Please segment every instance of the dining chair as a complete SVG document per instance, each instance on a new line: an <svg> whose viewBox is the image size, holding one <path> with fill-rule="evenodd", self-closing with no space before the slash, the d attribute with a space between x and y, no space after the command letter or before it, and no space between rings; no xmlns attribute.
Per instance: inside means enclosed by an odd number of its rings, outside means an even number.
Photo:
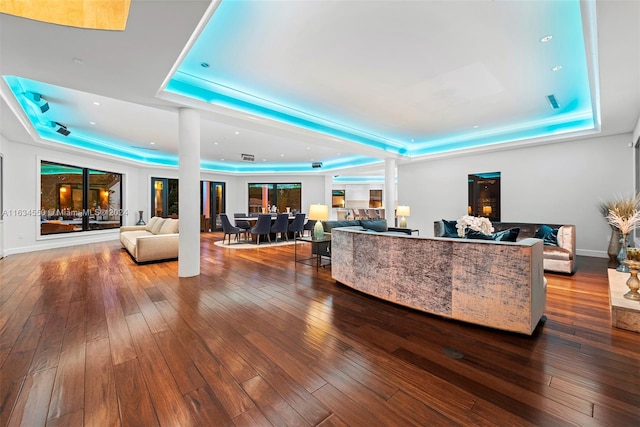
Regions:
<svg viewBox="0 0 640 427"><path fill-rule="evenodd" d="M368 214L366 210L361 208L362 209L358 209L359 213L358 214L359 219L369 219Z"/></svg>
<svg viewBox="0 0 640 427"><path fill-rule="evenodd" d="M317 221L315 220L311 220L310 218L304 225L303 230L303 234L304 236L304 231L309 231L309 235L310 237L313 233L314 228Z"/></svg>
<svg viewBox="0 0 640 427"><path fill-rule="evenodd" d="M236 241L239 241L240 234L244 232L242 229L231 224L226 214L220 214L224 236L223 234L223 245L227 235L229 236L229 245L231 241L231 236L233 233L236 237Z"/></svg>
<svg viewBox="0 0 640 427"><path fill-rule="evenodd" d="M276 243L278 239L277 234L280 233L281 240L288 240L288 231L289 225L288 221L289 215L288 213L282 213L277 215L275 222L271 228L271 232L276 234Z"/></svg>
<svg viewBox="0 0 640 427"><path fill-rule="evenodd" d="M266 235L270 243L271 243L270 235L271 231L271 214L259 214L258 218L255 225L249 230L252 235L257 235L257 244L260 244L260 235Z"/></svg>
<svg viewBox="0 0 640 427"><path fill-rule="evenodd" d="M352 214L353 220L355 220L359 219L359 215L357 210L352 208L353 209L350 209Z"/></svg>
<svg viewBox="0 0 640 427"><path fill-rule="evenodd" d="M247 216L246 214L242 213L234 213L234 218L235 226L241 228L245 231L245 232L247 236L251 228L251 223L247 220L239 220L236 218L246 218Z"/></svg>
<svg viewBox="0 0 640 427"><path fill-rule="evenodd" d="M369 218L372 219L380 219L380 216L377 210L375 209L369 209L368 212Z"/></svg>
<svg viewBox="0 0 640 427"><path fill-rule="evenodd" d="M303 235L304 231L304 227L305 213L296 213L294 219L288 228L289 232L293 233L294 239Z"/></svg>

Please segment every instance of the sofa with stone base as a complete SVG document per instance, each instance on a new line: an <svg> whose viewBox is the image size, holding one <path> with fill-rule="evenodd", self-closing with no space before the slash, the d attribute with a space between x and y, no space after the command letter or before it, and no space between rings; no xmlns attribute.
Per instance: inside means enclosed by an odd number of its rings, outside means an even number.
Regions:
<svg viewBox="0 0 640 427"><path fill-rule="evenodd" d="M575 272L576 260L576 229L575 225L547 224L514 222L491 222L496 234L510 230L518 229L516 236L516 241L531 238L539 238L543 240L543 263L545 271L557 273L572 274ZM455 227L456 220L450 221L441 220L434 222L434 237L450 237L457 238L457 231Z"/></svg>
<svg viewBox="0 0 640 427"><path fill-rule="evenodd" d="M426 237L398 234L373 233L352 228L333 228L332 233L332 252L331 273L334 280L359 291L391 302L440 316L493 328L531 335L542 318L546 301L546 284L543 272L543 241L539 239L526 239L515 242Z"/></svg>
<svg viewBox="0 0 640 427"><path fill-rule="evenodd" d="M179 238L179 220L170 218L152 217L146 225L134 226L124 226L120 228L120 240L122 245L137 262L144 262L155 261L178 258Z"/></svg>

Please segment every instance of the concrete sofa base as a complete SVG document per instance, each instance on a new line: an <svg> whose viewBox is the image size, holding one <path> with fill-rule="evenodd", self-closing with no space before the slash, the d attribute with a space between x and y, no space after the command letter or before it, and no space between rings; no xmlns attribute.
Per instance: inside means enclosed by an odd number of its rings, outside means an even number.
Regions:
<svg viewBox="0 0 640 427"><path fill-rule="evenodd" d="M453 319L498 329L531 335L542 317L546 302L546 287L543 272L543 242L538 239L526 239L515 243L411 236L389 235L365 232L347 228L334 228L332 232L332 278L338 282L370 295L415 309Z"/></svg>

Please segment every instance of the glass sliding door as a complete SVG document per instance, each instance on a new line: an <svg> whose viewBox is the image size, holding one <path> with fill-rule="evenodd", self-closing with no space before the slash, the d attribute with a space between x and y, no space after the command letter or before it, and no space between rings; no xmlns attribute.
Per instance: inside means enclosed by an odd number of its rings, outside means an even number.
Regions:
<svg viewBox="0 0 640 427"><path fill-rule="evenodd" d="M165 217L173 217L177 218L179 214L178 183L178 179L172 179L151 177L151 216Z"/></svg>
<svg viewBox="0 0 640 427"><path fill-rule="evenodd" d="M220 214L225 212L225 183L219 182L201 181L201 213L202 217L201 222L201 231L218 230L222 230L222 225L220 219Z"/></svg>
<svg viewBox="0 0 640 427"><path fill-rule="evenodd" d="M258 213L268 211L275 205L278 212L286 212L288 207L290 211L301 212L301 183L248 183L248 213Z"/></svg>
<svg viewBox="0 0 640 427"><path fill-rule="evenodd" d="M40 235L120 228L122 221L122 174L115 173L42 161L40 168L41 208L41 224Z"/></svg>

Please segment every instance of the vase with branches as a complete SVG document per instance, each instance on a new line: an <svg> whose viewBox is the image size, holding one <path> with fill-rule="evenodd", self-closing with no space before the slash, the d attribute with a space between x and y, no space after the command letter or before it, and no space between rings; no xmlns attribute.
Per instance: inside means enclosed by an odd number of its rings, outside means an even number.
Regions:
<svg viewBox="0 0 640 427"><path fill-rule="evenodd" d="M640 225L640 212L639 208L640 200L637 194L634 198L623 200L625 202L610 208L606 216L607 221L611 226L616 228L622 236L620 240L621 244L620 250L617 258L620 263L616 271L629 272L628 268L624 262L627 258L627 238L629 234Z"/></svg>
<svg viewBox="0 0 640 427"><path fill-rule="evenodd" d="M611 261L615 261L620 253L621 245L621 234L620 229L611 223L608 218L609 212L612 211L622 218L627 218L633 215L633 211L640 211L640 195L633 196L618 196L610 200L601 203L599 207L600 211L609 224L612 231L609 245L607 253Z"/></svg>

